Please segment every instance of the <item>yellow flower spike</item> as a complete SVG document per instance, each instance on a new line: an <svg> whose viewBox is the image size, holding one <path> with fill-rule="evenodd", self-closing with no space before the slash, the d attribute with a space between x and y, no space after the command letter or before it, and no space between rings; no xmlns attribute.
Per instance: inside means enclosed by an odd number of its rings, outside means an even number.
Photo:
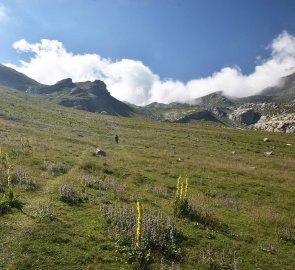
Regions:
<svg viewBox="0 0 295 270"><path fill-rule="evenodd" d="M12 173L10 166L7 170L8 178L7 177L8 186L9 194L8 192L9 197L9 201L12 202L14 198L13 189L12 181L13 175L13 171Z"/></svg>
<svg viewBox="0 0 295 270"><path fill-rule="evenodd" d="M5 158L7 168L8 167L10 167L10 157L8 153L6 153Z"/></svg>
<svg viewBox="0 0 295 270"><path fill-rule="evenodd" d="M177 188L177 194L176 195L178 199L180 197L181 183L181 176L178 177Z"/></svg>
<svg viewBox="0 0 295 270"><path fill-rule="evenodd" d="M8 178L7 177L8 181L9 182L7 182L9 190L12 190L12 182L13 174L11 170L11 168L8 168L7 172Z"/></svg>
<svg viewBox="0 0 295 270"><path fill-rule="evenodd" d="M189 179L190 178L186 177L186 186L185 187L184 198L187 198L188 189L189 183Z"/></svg>
<svg viewBox="0 0 295 270"><path fill-rule="evenodd" d="M184 185L182 181L181 183L180 194L179 198L180 196L180 199L183 199L183 195L184 191L183 193L184 187Z"/></svg>
<svg viewBox="0 0 295 270"><path fill-rule="evenodd" d="M136 246L137 248L141 248L142 234L143 218L143 208L141 203L139 202L137 202L137 212L138 216L137 219L137 223L136 242Z"/></svg>

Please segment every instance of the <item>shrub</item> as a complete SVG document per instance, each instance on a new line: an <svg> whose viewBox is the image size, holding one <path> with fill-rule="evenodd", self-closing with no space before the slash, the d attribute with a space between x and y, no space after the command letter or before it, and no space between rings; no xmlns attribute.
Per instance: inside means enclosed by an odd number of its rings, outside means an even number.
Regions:
<svg viewBox="0 0 295 270"><path fill-rule="evenodd" d="M73 185L68 183L63 183L59 188L59 196L60 200L71 205L74 205L80 203L81 201L79 194L76 190L74 186Z"/></svg>
<svg viewBox="0 0 295 270"><path fill-rule="evenodd" d="M109 204L101 206L101 212L107 219L113 229L111 234L118 245L120 251L128 255L128 263L135 263L143 269L144 269L146 263L150 264L151 254L155 253L159 253L168 258L179 260L181 259L181 251L178 245L184 238L183 234L177 231L173 223L159 212L155 213L143 213L140 241L140 245L138 245L138 233L136 234L138 227L138 216L134 208L131 208L125 205L113 205Z"/></svg>
<svg viewBox="0 0 295 270"><path fill-rule="evenodd" d="M31 189L35 189L36 187L36 185L32 177L28 171L28 170L23 167L19 166L18 166L13 169L13 183L15 184L19 183L20 184L26 185L27 187Z"/></svg>
<svg viewBox="0 0 295 270"><path fill-rule="evenodd" d="M50 203L41 203L39 202L36 213L37 218L41 220L46 219L48 219L52 221L56 219L56 214L54 206Z"/></svg>
<svg viewBox="0 0 295 270"><path fill-rule="evenodd" d="M292 224L287 225L289 226L277 227L276 230L277 236L281 239L285 241L293 241L295 244L295 239L293 238L294 230Z"/></svg>
<svg viewBox="0 0 295 270"><path fill-rule="evenodd" d="M125 187L120 183L112 179L106 179L105 175L102 176L102 179L97 179L90 175L82 175L80 178L80 182L83 187L84 190L86 190L86 187L98 190L110 190L117 194L122 194L124 190Z"/></svg>
<svg viewBox="0 0 295 270"><path fill-rule="evenodd" d="M0 201L0 216L5 214L9 212L10 212L11 207L10 207L8 202L4 200Z"/></svg>
<svg viewBox="0 0 295 270"><path fill-rule="evenodd" d="M68 172L68 168L65 164L61 163L57 163L57 164L50 162L44 161L42 165L42 169L47 171L51 173L51 174L55 176L67 173Z"/></svg>
<svg viewBox="0 0 295 270"><path fill-rule="evenodd" d="M206 250L202 249L200 253L201 265L207 269L212 269L221 270L225 269L230 270L238 270L238 262L237 258L236 253L235 251L226 251L224 248L221 252L219 251L215 251L210 247Z"/></svg>

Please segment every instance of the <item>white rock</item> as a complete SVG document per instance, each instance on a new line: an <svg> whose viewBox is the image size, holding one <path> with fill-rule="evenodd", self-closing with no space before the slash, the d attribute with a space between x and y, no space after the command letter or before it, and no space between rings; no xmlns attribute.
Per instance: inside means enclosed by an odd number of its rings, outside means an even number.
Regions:
<svg viewBox="0 0 295 270"><path fill-rule="evenodd" d="M271 151L269 152L265 152L263 153L267 156L273 155L273 152Z"/></svg>

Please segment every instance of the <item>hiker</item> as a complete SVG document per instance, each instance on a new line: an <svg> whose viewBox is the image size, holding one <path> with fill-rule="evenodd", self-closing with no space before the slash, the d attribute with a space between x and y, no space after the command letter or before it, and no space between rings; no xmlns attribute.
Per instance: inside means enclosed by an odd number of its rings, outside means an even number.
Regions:
<svg viewBox="0 0 295 270"><path fill-rule="evenodd" d="M118 145L119 142L119 136L117 135L115 135L115 140Z"/></svg>

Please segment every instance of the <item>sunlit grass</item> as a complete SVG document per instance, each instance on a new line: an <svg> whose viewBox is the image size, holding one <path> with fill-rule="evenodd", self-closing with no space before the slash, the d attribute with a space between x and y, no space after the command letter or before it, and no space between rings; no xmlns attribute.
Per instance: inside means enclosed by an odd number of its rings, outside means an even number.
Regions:
<svg viewBox="0 0 295 270"><path fill-rule="evenodd" d="M116 243L110 234L113 229L99 209L104 205L126 205L136 211L136 202L141 201L144 207L144 214L161 212L175 223L176 229L186 237L177 248L181 249L182 259L178 262L180 269L206 269L212 258L219 262L220 255L225 250L227 264L237 264L239 269L292 269L295 262L294 236L295 160L295 137L291 134L268 133L202 126L161 123L136 119L105 116L60 107L36 99L32 101L20 94L15 95L2 89L1 93L5 98L1 99L0 134L3 160L5 153L9 152L15 169L19 176L35 184L34 190L18 181L13 186L13 193L22 204L22 211L12 207L11 212L0 216L0 269L130 269L125 257L117 249ZM174 202L177 191L177 177L184 175L183 195L185 191L185 175L189 176L187 199L203 220L196 220L185 217L174 217ZM84 198L77 204L69 204L60 199L59 188L67 182ZM153 259L152 269L160 269L161 261L170 266L173 260L156 252ZM0 197L8 190L6 168L0 167ZM107 152L107 158L95 156L96 146ZM265 157L263 153L270 149L274 152L273 156ZM118 145L114 139L115 133L121 137ZM262 141L266 136L271 139L267 144ZM286 147L286 143L291 143L292 147ZM235 260L229 257L235 253ZM136 227L132 234L136 237ZM212 249L212 256L207 255Z"/></svg>

